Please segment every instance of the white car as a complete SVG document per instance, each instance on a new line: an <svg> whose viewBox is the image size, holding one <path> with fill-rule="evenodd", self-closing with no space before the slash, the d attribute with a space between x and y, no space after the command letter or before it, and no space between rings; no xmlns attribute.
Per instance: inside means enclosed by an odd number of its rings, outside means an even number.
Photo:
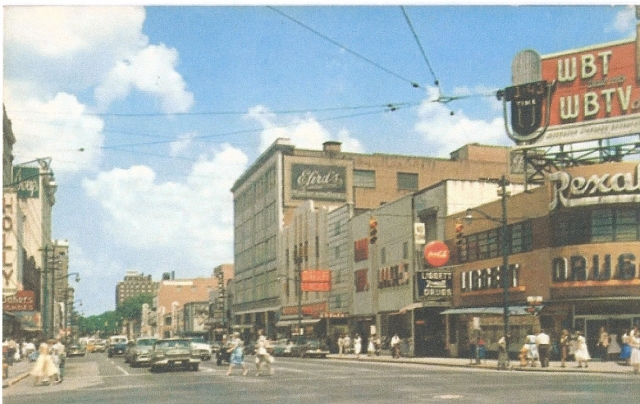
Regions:
<svg viewBox="0 0 640 404"><path fill-rule="evenodd" d="M212 356L212 349L210 345L205 341L203 337L187 337L190 341L191 349L196 352L197 352L201 359L202 360L210 360Z"/></svg>

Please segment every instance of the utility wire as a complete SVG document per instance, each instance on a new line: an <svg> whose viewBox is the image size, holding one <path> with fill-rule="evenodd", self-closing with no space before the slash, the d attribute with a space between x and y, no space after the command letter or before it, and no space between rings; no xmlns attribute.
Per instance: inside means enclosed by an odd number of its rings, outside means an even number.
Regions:
<svg viewBox="0 0 640 404"><path fill-rule="evenodd" d="M344 45L325 35L287 14L272 6L266 6L268 8L311 32L329 42L339 47L347 52L395 77L412 85L412 87L417 88L421 87L418 83L400 75L397 73L358 53Z"/></svg>
<svg viewBox="0 0 640 404"><path fill-rule="evenodd" d="M436 85L438 89L440 97L444 96L443 95L442 90L439 82L426 54L426 53L420 41L411 21L404 7L405 6L400 6L406 21L420 50L423 57L427 65L432 76L434 81L434 85Z"/></svg>

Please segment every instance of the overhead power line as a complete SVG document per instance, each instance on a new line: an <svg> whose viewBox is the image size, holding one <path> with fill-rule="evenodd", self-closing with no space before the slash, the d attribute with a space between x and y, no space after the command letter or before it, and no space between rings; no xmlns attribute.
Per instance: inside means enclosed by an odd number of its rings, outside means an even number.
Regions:
<svg viewBox="0 0 640 404"><path fill-rule="evenodd" d="M393 76L412 85L412 87L417 88L421 87L418 83L407 78L385 67L355 51L316 30L291 16L272 6L266 6L268 8L316 35L329 42L335 45L360 59Z"/></svg>

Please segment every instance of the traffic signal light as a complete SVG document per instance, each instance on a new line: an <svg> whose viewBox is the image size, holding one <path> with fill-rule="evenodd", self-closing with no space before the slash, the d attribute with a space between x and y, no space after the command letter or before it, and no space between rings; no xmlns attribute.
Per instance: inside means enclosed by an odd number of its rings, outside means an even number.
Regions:
<svg viewBox="0 0 640 404"><path fill-rule="evenodd" d="M369 240L370 244L375 244L377 240L377 221L375 217L371 217L369 223Z"/></svg>
<svg viewBox="0 0 640 404"><path fill-rule="evenodd" d="M455 225L456 241L456 245L460 247L463 243L463 239L464 235L463 233L464 227L461 221L458 220Z"/></svg>

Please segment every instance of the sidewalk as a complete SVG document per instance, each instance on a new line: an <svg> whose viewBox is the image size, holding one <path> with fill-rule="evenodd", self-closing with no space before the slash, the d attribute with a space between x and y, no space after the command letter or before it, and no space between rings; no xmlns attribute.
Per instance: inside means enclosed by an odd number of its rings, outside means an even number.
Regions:
<svg viewBox="0 0 640 404"><path fill-rule="evenodd" d="M27 359L23 359L18 362L14 362L12 366L9 366L8 378L3 380L2 387L5 388L10 386L20 381L29 376L29 373L33 366L35 362L31 362Z"/></svg>
<svg viewBox="0 0 640 404"><path fill-rule="evenodd" d="M457 367L489 369L497 370L497 359L482 360L481 364L472 363L469 358L426 358L402 357L398 359L394 359L389 355L372 356L362 355L358 358L354 354L345 355L331 354L326 358L334 360L353 360L375 362L404 363ZM510 360L511 371L563 372L605 373L629 374L633 375L633 368L630 366L621 365L616 362L610 361L605 362L599 361L590 361L587 368L578 368L576 362L570 361L566 362L566 367L561 367L559 361L551 361L548 367L544 368L540 367L539 363L534 367L521 367L518 360Z"/></svg>

